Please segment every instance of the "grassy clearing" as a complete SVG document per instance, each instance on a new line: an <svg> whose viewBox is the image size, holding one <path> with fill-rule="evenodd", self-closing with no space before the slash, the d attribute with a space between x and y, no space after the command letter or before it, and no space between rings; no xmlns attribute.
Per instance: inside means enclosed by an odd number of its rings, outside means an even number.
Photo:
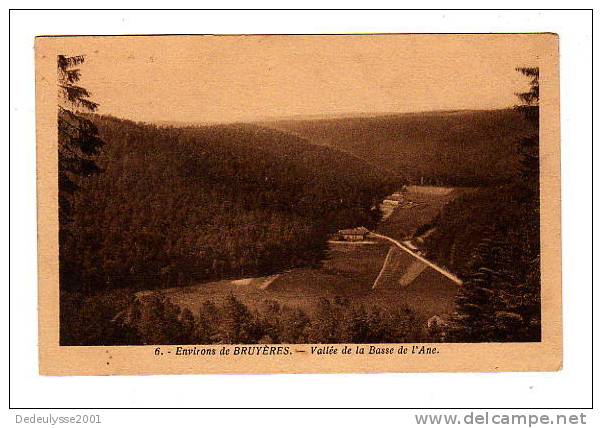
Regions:
<svg viewBox="0 0 602 428"><path fill-rule="evenodd" d="M439 188L427 186L410 186L404 193L404 198L408 201L414 202L411 207L405 207L401 206L397 208L384 220L378 226L376 231L380 233L391 237L398 240L403 240L411 238L419 228L432 223L434 219L438 216L444 206L462 194L471 190L467 188L458 188L452 190L448 188Z"/></svg>
<svg viewBox="0 0 602 428"><path fill-rule="evenodd" d="M407 286L402 286L398 283L394 284L390 287L384 286L377 289L366 300L367 303L375 304L384 307L407 307L414 311L418 319L425 320L434 315L439 315L452 312L454 308L454 299L458 289L457 285L437 272L432 269L424 269L412 283Z"/></svg>
<svg viewBox="0 0 602 428"><path fill-rule="evenodd" d="M430 268L417 272L406 285L399 281L408 276L417 261L410 254L397 252L394 263L389 264L387 275L377 289L371 288L381 269L390 247L388 242L377 240L367 245L347 245L343 243L330 243L326 259L317 268L299 268L280 273L277 277L262 277L201 283L193 286L139 293L139 296L159 294L169 298L174 304L197 313L204 302L210 300L218 304L225 302L229 296L234 296L250 308L260 308L265 301L273 300L290 307L303 309L309 314L313 313L321 299L347 299L354 303L380 307L387 312L406 307L413 310L420 319L452 311L457 285ZM443 206L469 189L448 189L411 186L404 193L405 198L415 203L409 208L399 207L376 229L381 233L400 239L412 234L420 227L433 221Z"/></svg>
<svg viewBox="0 0 602 428"><path fill-rule="evenodd" d="M243 280L227 280L197 284L193 286L139 293L141 297L159 294L168 298L175 304L183 308L188 308L195 314L205 300L224 302L231 294L250 307L256 307L265 300L274 299L280 303L309 310L323 297L345 297L355 299L370 292L372 284L380 269L389 247L386 243L376 243L372 245L347 245L331 244L326 259L319 268L301 268L282 273L265 289L259 289L269 277L250 278Z"/></svg>
<svg viewBox="0 0 602 428"><path fill-rule="evenodd" d="M203 302L210 300L219 305L225 303L229 296L234 296L250 308L260 308L265 301L274 300L283 305L304 310L309 314L313 313L321 299L348 299L352 302L369 306L378 306L386 312L408 307L414 311L418 319L425 320L434 315L453 311L453 301L457 288L455 284L431 269L425 269L406 287L398 282L415 261L409 254L399 252L392 274L378 289L372 289L372 285L381 268L390 246L384 242L368 246L359 246L331 245L329 256L320 267L295 269L281 274L268 285L267 289L259 289L268 277L252 278L244 280L228 280L198 284L193 286L148 292L137 294L141 297L159 294L168 298L179 307L188 309L197 314Z"/></svg>

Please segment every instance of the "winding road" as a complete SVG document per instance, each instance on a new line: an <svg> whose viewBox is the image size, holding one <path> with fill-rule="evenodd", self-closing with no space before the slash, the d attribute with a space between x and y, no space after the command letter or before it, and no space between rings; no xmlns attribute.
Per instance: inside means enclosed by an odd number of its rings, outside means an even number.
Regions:
<svg viewBox="0 0 602 428"><path fill-rule="evenodd" d="M408 248L398 241L388 236L384 235L371 231L368 236L375 238L383 239L389 241L399 248L413 257L417 260L441 274L451 280L458 285L462 285L462 281L456 276L444 269L438 266L421 256L412 251ZM377 279L374 283L373 288L377 283L379 279L382 275L384 271L388 261L390 260L390 251L383 264L383 267Z"/></svg>

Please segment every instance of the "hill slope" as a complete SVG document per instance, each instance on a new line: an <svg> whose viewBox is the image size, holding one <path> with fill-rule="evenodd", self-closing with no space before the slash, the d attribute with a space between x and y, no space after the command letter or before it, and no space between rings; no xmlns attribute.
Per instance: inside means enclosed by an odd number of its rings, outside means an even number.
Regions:
<svg viewBox="0 0 602 428"><path fill-rule="evenodd" d="M98 161L103 173L80 181L71 222L61 218L61 289L94 291L103 288L133 287L139 289L185 285L194 281L269 274L281 269L314 264L323 257L328 234L339 228L377 222L378 212L371 208L393 188L393 181L359 160L326 147L315 146L287 133L251 125L234 125L188 128L164 128L105 117L93 117L106 144Z"/></svg>
<svg viewBox="0 0 602 428"><path fill-rule="evenodd" d="M459 186L471 186L503 182L515 174L518 163L515 140L532 132L532 128L522 115L510 109L487 111L466 111L417 113L358 118L359 117L329 119L285 120L261 123L262 125L293 133L316 144L332 147L358 156L375 165L398 172L414 182L422 180L426 183Z"/></svg>

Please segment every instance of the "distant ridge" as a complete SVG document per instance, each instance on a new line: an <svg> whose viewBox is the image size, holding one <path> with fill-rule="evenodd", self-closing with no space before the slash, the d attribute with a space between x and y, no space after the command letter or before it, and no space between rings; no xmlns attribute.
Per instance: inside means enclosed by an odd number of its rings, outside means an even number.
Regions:
<svg viewBox="0 0 602 428"><path fill-rule="evenodd" d="M447 115L482 112L511 110L512 106L505 108L477 109L428 110L409 112L353 112L331 113L323 113L304 115L280 116L268 116L251 120L219 121L187 121L167 120L148 122L161 126L186 127L223 125L228 124L267 124L276 122L291 121L325 120L342 119L378 118L383 117L395 117L417 115Z"/></svg>
<svg viewBox="0 0 602 428"><path fill-rule="evenodd" d="M326 114L298 115L266 118L253 121L255 123L263 123L289 121L327 120L340 119L351 119L397 117L419 115L449 115L467 113L471 113L512 110L512 106L505 108L481 109L455 109L449 110L445 109L439 110L430 110L406 112L350 112Z"/></svg>
<svg viewBox="0 0 602 428"><path fill-rule="evenodd" d="M297 118L259 122L259 125L289 132L314 144L328 146L356 156L385 171L400 171L412 182L424 184L471 187L504 183L517 175L519 160L517 140L533 133L532 125L526 121L522 115L512 108L487 110L451 110L405 113L392 113L367 115L307 119Z"/></svg>
<svg viewBox="0 0 602 428"><path fill-rule="evenodd" d="M159 126L187 128L251 127L276 130L281 133L287 134L294 140L335 150L348 158L363 162L365 167L390 176L402 177L408 182L434 185L478 187L504 183L517 176L519 164L517 140L531 134L534 130L521 114L512 108L484 110L445 110L399 113L392 112L370 113L346 113L326 115L320 114L225 124L164 121L155 124ZM281 142L289 141L286 137Z"/></svg>

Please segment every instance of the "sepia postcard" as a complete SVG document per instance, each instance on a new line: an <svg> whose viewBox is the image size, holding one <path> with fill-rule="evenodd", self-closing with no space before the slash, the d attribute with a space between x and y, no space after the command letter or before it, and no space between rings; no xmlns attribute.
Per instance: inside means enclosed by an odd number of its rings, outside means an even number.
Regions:
<svg viewBox="0 0 602 428"><path fill-rule="evenodd" d="M320 373L556 371L562 368L559 82L558 35L526 34L181 35L177 36L42 36L35 39L39 280L39 369L43 375L114 375L240 373Z"/></svg>

